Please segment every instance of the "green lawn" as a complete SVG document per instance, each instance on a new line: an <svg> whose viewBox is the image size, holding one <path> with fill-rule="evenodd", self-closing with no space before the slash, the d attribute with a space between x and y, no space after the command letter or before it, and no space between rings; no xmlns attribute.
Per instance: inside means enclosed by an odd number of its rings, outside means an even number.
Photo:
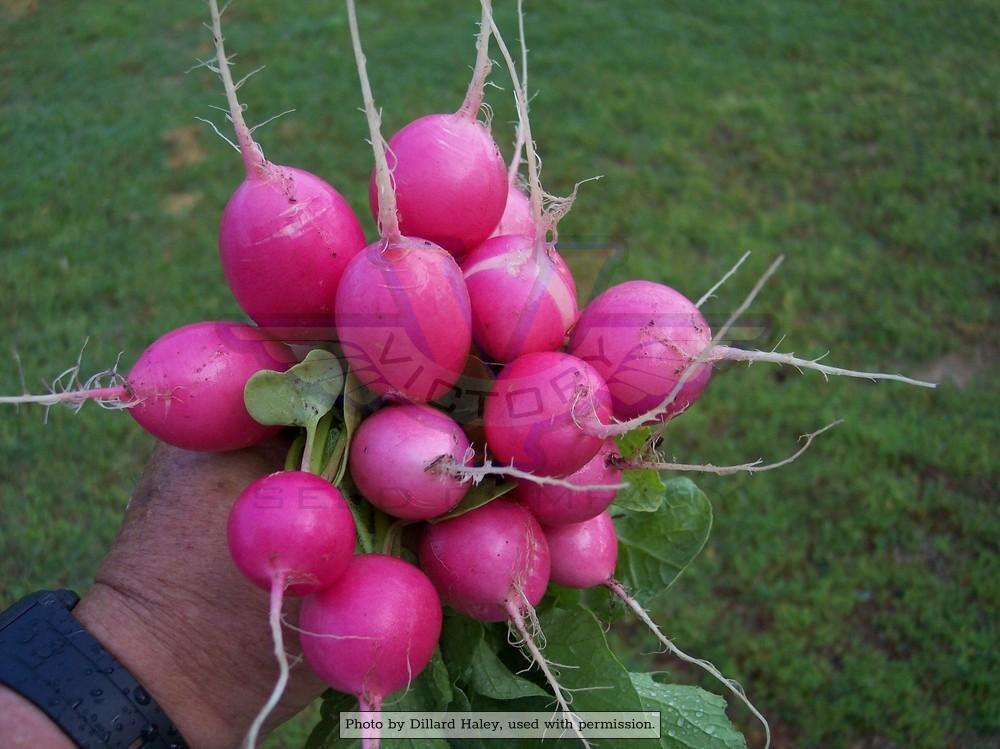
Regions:
<svg viewBox="0 0 1000 749"><path fill-rule="evenodd" d="M777 747L993 747L1000 736L1000 519L998 515L996 322L1000 263L997 145L1000 11L990 2L616 2L528 2L534 127L552 192L598 173L561 229L565 244L625 248L609 280L640 276L670 283L696 299L747 249L754 256L706 308L718 325L775 255L785 253L786 264L748 316L758 344L815 356L831 349L832 362L943 378L937 392L755 367L724 367L697 407L670 427L667 452L682 461L738 462L790 453L798 435L840 417L846 421L797 463L773 474L703 480L717 518L710 545L668 596L661 617L679 644L739 678L777 728ZM88 336L85 370L103 369L123 350L126 365L158 334L186 322L238 315L219 270L214 241L220 210L241 177L240 160L194 116L221 116L221 89L209 72L183 72L210 49L203 4L2 0L0 8L0 313L4 325L0 393L19 392L16 349L32 389L70 365ZM126 416L86 406L81 412L24 410L0 413L0 605L43 585L87 586L152 443ZM258 133L271 158L317 171L344 193L374 231L365 207L370 155L343 10L338 0L285 3L238 0L227 17L230 51L239 52L239 71L269 65L242 93L252 122L294 107L298 109ZM473 57L476 2L362 2L361 18L373 87L390 131L419 114L458 107ZM508 91L490 90L497 138L509 153L513 118ZM637 631L631 641L637 660L654 645ZM502 1L497 15L510 30L513 2ZM301 726L273 744L298 745Z"/></svg>

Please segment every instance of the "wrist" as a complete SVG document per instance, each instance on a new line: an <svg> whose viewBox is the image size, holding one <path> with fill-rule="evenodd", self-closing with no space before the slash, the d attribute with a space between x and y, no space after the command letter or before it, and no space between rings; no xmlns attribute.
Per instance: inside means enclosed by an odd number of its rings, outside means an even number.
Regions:
<svg viewBox="0 0 1000 749"><path fill-rule="evenodd" d="M196 641L191 641L190 622L183 619L190 609L182 606L176 610L155 594L138 597L127 591L97 581L73 611L75 617L132 675L150 694L174 723L192 749L226 749L239 745L242 711L232 693L246 690L245 684L234 688L216 668L207 667L210 659Z"/></svg>

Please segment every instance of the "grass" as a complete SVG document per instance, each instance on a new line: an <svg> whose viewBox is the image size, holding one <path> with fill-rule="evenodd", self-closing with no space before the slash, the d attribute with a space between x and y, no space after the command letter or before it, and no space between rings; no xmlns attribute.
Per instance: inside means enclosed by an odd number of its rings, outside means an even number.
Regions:
<svg viewBox="0 0 1000 749"><path fill-rule="evenodd" d="M604 281L640 276L669 283L697 298L747 249L753 257L706 308L718 325L776 253L788 260L751 312L744 332L754 345L817 355L830 348L835 363L941 377L938 392L823 378L759 365L724 367L698 406L670 428L668 452L684 461L739 462L791 452L797 436L839 417L846 421L791 468L755 477L702 480L717 510L711 544L663 603L661 614L678 643L738 677L777 726L777 747L987 747L1000 738L1000 521L996 512L998 228L996 145L1000 80L995 3L758 2L603 3L556 1L528 5L535 129L550 190L566 191L575 180L602 173L604 180L586 186L562 233L566 246L619 246L626 250ZM105 367L122 350L128 363L158 334L186 322L237 315L216 260L215 235L220 209L240 178L239 158L194 118L222 102L218 84L206 71L183 72L209 50L202 3L84 4L4 0L0 8L0 307L4 350L17 349L32 387L71 364L86 337L89 371ZM87 587L152 443L126 417L86 407L80 412L5 411L0 417L0 604L41 586ZM228 39L243 72L265 62L269 69L241 91L253 122L292 107L298 110L259 133L269 155L325 175L363 214L370 158L343 11L336 2L302 1L289 10L263 0L240 0L230 10ZM473 55L475 3L366 3L361 18L374 89L390 131L420 113L451 110L459 104ZM496 133L505 148L511 137L509 92L490 92ZM0 368L0 393L21 390L13 359ZM301 724L274 740L274 745L298 745ZM635 631L636 653L653 647ZM511 28L507 2L497 14Z"/></svg>

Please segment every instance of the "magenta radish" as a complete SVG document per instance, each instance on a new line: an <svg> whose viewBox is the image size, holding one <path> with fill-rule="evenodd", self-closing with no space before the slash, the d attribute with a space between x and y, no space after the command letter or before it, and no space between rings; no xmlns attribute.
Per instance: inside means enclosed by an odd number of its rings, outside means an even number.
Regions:
<svg viewBox="0 0 1000 749"><path fill-rule="evenodd" d="M462 260L462 268L472 307L472 331L475 342L493 362L507 363L524 354L542 351L553 351L562 348L578 314L575 284L568 268L552 244L543 244L538 252L534 236L525 235L507 235L490 238Z"/></svg>
<svg viewBox="0 0 1000 749"><path fill-rule="evenodd" d="M407 235L427 239L460 257L490 236L504 213L508 189L505 164L488 126L477 120L485 84L491 65L488 53L490 30L484 19L478 36L476 66L462 106L455 113L425 115L405 126L389 140L388 166L392 172L401 232ZM381 217L382 197L377 184L377 171L372 172L369 191L371 210L376 219Z"/></svg>
<svg viewBox="0 0 1000 749"><path fill-rule="evenodd" d="M529 198L521 188L513 184L509 186L505 209L499 223L490 237L508 235L522 235L534 237L536 230Z"/></svg>
<svg viewBox="0 0 1000 749"><path fill-rule="evenodd" d="M423 403L440 397L455 383L463 370L471 345L471 313L468 295L459 267L447 252L427 240L404 237L400 231L393 188L379 127L379 117L371 92L353 4L348 4L351 33L375 160L379 197L379 224L381 239L368 247L348 264L341 281L336 301L337 331L345 356L358 379L377 394Z"/></svg>
<svg viewBox="0 0 1000 749"><path fill-rule="evenodd" d="M664 285L646 281L631 281L612 287L601 294L583 311L570 339L569 350L594 366L608 382L615 404L615 417L626 420L600 432L606 436L624 433L652 420L670 418L691 405L702 392L710 377L711 363L722 360L754 362L765 361L819 371L825 375L840 375L875 380L893 380L933 389L936 384L893 374L855 371L825 365L788 354L740 349L718 344L720 340L747 307L783 259L779 257L768 269L741 305L714 337L696 305L678 292Z"/></svg>
<svg viewBox="0 0 1000 749"><path fill-rule="evenodd" d="M564 479L574 485L607 486L611 488L576 491L563 486L542 484L524 480L518 482L510 497L519 501L545 526L554 526L582 522L590 519L602 512L614 501L623 473L614 460L619 454L614 440L610 439L605 441L596 454L581 468Z"/></svg>
<svg viewBox="0 0 1000 749"><path fill-rule="evenodd" d="M549 578L549 553L541 527L528 511L513 502L499 499L457 517L427 526L421 538L419 555L422 568L434 584L444 601L459 611L483 622L506 621L512 608L536 605L544 594Z"/></svg>
<svg viewBox="0 0 1000 749"><path fill-rule="evenodd" d="M266 476L254 482L243 491L231 509L228 520L227 538L231 556L238 569L254 584L270 593L270 622L276 657L279 664L279 678L269 699L254 721L247 735L246 746L256 747L256 738L264 721L279 700L287 683L289 667L285 653L281 625L281 612L284 595L302 596L330 586L346 571L353 555L356 539L354 519L345 499L337 489L319 476L299 471L283 471Z"/></svg>
<svg viewBox="0 0 1000 749"><path fill-rule="evenodd" d="M386 696L409 685L421 672L433 656L441 631L442 611L438 594L426 575L411 564L390 556L367 554L354 557L345 573L331 586L306 598L300 612L301 642L307 664L329 687L358 697L360 710L378 712ZM378 732L363 737L363 747L378 747Z"/></svg>
<svg viewBox="0 0 1000 749"><path fill-rule="evenodd" d="M230 198L221 218L219 245L221 263L232 293L247 315L259 325L282 328L314 328L283 334L310 337L320 336L331 329L337 288L348 262L365 247L365 239L359 220L343 197L322 179L304 170L270 163L252 137L252 130L246 125L224 48L220 15L216 0L211 0L212 27L216 50L216 69L223 81L230 115L246 170L245 180Z"/></svg>
<svg viewBox="0 0 1000 749"><path fill-rule="evenodd" d="M594 436L611 419L611 398L606 385L595 369L578 358L558 352L529 353L507 365L498 376L486 401L484 413L484 426L489 449L500 462L543 476L565 476L579 470L598 453L605 441L604 437Z"/></svg>
<svg viewBox="0 0 1000 749"><path fill-rule="evenodd" d="M224 451L245 448L278 433L281 428L261 425L251 418L244 405L243 392L247 379L262 369L285 371L295 362L294 357L286 346L269 338L260 330L241 323L220 321L189 324L161 336L143 352L127 376L122 377L113 371L92 377L87 383L106 375L113 381L109 387L84 387L43 395L29 395L0 398L0 404L31 403L46 406L62 404L78 405L92 399L105 407L126 409L144 429L163 442L189 450Z"/></svg>
<svg viewBox="0 0 1000 749"><path fill-rule="evenodd" d="M427 526L421 537L419 551L420 564L445 602L460 612L484 622L506 621L531 659L542 671L561 709L572 717L567 698L537 644L539 637L534 607L541 599L549 582L550 568L549 550L542 528L530 513L518 504L502 499L496 500L457 517Z"/></svg>
<svg viewBox="0 0 1000 749"><path fill-rule="evenodd" d="M458 465L464 465L469 459L469 440L457 423L440 411L424 405L396 405L383 408L362 422L351 442L350 463L351 476L360 491L371 504L392 516L405 519L427 519L446 513L461 501L470 485L454 476L428 470L428 466L445 456Z"/></svg>
<svg viewBox="0 0 1000 749"><path fill-rule="evenodd" d="M613 522L608 512L604 512L590 520L580 523L544 529L551 555L551 580L558 584L581 589L603 584L628 607L650 630L665 649L682 661L701 668L714 677L743 703L763 724L766 736L766 749L770 744L770 729L767 720L750 701L739 684L725 676L710 662L690 656L682 651L668 639L642 606L614 576L618 551L618 542Z"/></svg>
<svg viewBox="0 0 1000 749"><path fill-rule="evenodd" d="M549 545L551 557L551 581L560 585L577 588L586 588L605 583L613 577L618 555L618 541L610 514L605 510L588 520L573 524L545 527L544 531Z"/></svg>
<svg viewBox="0 0 1000 749"><path fill-rule="evenodd" d="M569 352L594 366L606 381L612 397L615 418L631 419L657 406L672 390L689 364L708 346L711 340L711 330L697 307L680 293L664 285L636 279L611 287L598 296L583 310L570 338ZM706 386L711 374L711 364L703 364L687 381L663 415L665 419L682 411L695 401Z"/></svg>
<svg viewBox="0 0 1000 749"><path fill-rule="evenodd" d="M533 145L523 78L519 79L502 38L495 32L497 43L509 66L517 104L519 121L518 145L523 142L527 150L530 196L527 200L532 233L495 236L485 242L463 259L462 266L472 305L474 340L490 359L505 364L526 353L561 350L578 314L575 284L567 267L548 237L572 203L572 198L554 202L557 207L547 212L543 210L543 193L540 186L538 158Z"/></svg>

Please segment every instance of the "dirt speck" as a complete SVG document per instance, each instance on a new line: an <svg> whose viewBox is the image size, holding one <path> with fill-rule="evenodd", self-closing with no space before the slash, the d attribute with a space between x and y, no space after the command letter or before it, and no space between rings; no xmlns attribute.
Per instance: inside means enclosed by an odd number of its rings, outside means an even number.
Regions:
<svg viewBox="0 0 1000 749"><path fill-rule="evenodd" d="M167 195L163 202L163 211L167 214L173 216L177 216L185 214L201 199L202 195L200 192L178 192Z"/></svg>
<svg viewBox="0 0 1000 749"><path fill-rule="evenodd" d="M202 132L196 126L184 126L175 128L164 133L161 138L171 147L167 159L167 164L172 169L178 169L201 161L207 156L201 141Z"/></svg>
<svg viewBox="0 0 1000 749"><path fill-rule="evenodd" d="M1000 351L996 346L984 344L966 350L949 353L927 362L914 373L914 377L942 384L950 384L964 390L982 375L998 364Z"/></svg>

